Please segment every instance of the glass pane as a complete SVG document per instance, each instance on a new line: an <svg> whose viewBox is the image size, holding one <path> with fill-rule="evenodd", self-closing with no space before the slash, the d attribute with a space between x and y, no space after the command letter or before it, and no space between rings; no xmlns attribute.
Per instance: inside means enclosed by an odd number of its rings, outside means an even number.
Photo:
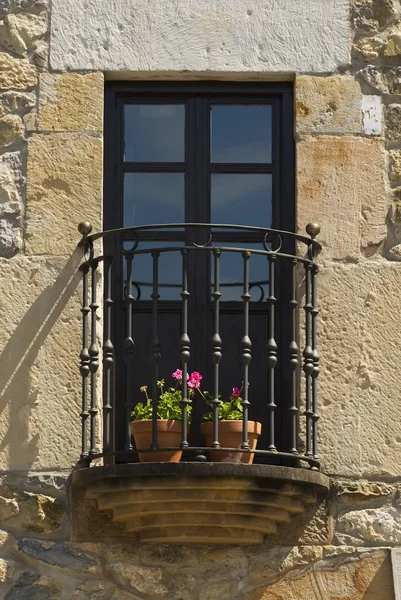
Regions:
<svg viewBox="0 0 401 600"><path fill-rule="evenodd" d="M173 105L169 104L161 105L150 104L144 105L126 104L124 108L125 140L125 146L124 161L129 162L183 162L185 158L185 105Z"/></svg>
<svg viewBox="0 0 401 600"><path fill-rule="evenodd" d="M160 300L180 300L182 276L182 256L179 249L178 251L161 252L158 260L159 268L159 288ZM151 296L153 289L153 258L150 252L145 254L136 254L132 264L132 294L136 299L145 300L151 300ZM150 241L139 243L137 250L183 246L183 242L172 242L164 241L162 242ZM127 282L127 264L124 258L124 287ZM128 251L132 246L132 242L125 242L124 246Z"/></svg>
<svg viewBox="0 0 401 600"><path fill-rule="evenodd" d="M272 219L272 176L268 174L211 174L211 218L213 223L250 225L264 227L271 227Z"/></svg>
<svg viewBox="0 0 401 600"><path fill-rule="evenodd" d="M219 163L270 163L272 159L272 107L268 105L213 105L211 111L211 161Z"/></svg>
<svg viewBox="0 0 401 600"><path fill-rule="evenodd" d="M124 227L147 224L183 222L185 218L185 178L184 173L126 173L124 179Z"/></svg>
<svg viewBox="0 0 401 600"><path fill-rule="evenodd" d="M222 294L221 301L235 301L242 302L241 296L243 292L243 258L241 252L222 251L220 262L220 290ZM269 265L266 255L252 254L249 260L250 286L251 302L258 302L266 300L268 296L269 272ZM231 247L251 250L264 250L262 243L234 243L222 242L221 247ZM214 282L214 260L212 256L211 273L211 289L213 292Z"/></svg>

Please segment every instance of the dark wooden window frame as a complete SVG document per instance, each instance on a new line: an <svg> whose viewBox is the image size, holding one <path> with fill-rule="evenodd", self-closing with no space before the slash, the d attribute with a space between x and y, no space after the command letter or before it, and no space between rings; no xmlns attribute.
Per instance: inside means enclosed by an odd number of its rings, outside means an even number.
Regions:
<svg viewBox="0 0 401 600"><path fill-rule="evenodd" d="M201 199L210 198L210 173L273 173L273 228L295 232L295 158L293 104L293 84L288 82L278 83L218 82L142 82L106 82L105 93L104 163L104 197L103 230L117 229L123 226L123 181L125 172L182 172L185 168L190 176L186 177L185 208L187 222L206 222L210 220L207 211L210 205L204 206ZM195 155L193 145L196 139L203 146L195 163L123 163L124 141L123 108L125 103L181 103L195 96L187 108L187 123L185 145ZM259 101L273 105L272 161L271 165L259 164L206 164L210 140L203 132L209 132L209 104L257 103ZM279 347L276 398L289 398L287 373L279 367L287 363L289 336L288 320L279 302L276 315L281 324L277 332L277 340ZM116 412L116 447L121 450L124 437L124 409L117 401ZM289 297L290 275L284 268L278 275L278 287L282 297ZM113 329L117 348L122 348L123 335L121 317L116 316ZM173 232L160 232L159 241L177 239ZM115 290L122 290L121 274L116 273L114 284ZM117 375L116 398L123 398L124 393ZM285 431L282 427L280 445L288 446ZM252 241L252 235L238 238L239 242ZM113 248L107 247L107 237L105 253L113 252ZM122 356L116 357L118 365L123 363ZM203 178L199 177L200 172L208 174ZM139 310L146 310L146 302ZM159 310L163 314L163 302ZM184 159L188 162L188 151ZM116 244L121 243L117 235ZM237 241L235 237L231 237L231 241Z"/></svg>

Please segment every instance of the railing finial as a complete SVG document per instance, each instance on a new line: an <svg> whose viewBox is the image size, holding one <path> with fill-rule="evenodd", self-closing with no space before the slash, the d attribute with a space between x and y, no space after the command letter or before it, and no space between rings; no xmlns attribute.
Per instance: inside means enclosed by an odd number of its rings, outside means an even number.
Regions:
<svg viewBox="0 0 401 600"><path fill-rule="evenodd" d="M78 228L79 233L84 237L85 237L90 234L92 230L92 226L90 222L88 221L83 221L79 223Z"/></svg>
<svg viewBox="0 0 401 600"><path fill-rule="evenodd" d="M313 221L309 223L308 223L306 227L306 231L311 238L314 239L319 235L320 231L320 225L317 221Z"/></svg>

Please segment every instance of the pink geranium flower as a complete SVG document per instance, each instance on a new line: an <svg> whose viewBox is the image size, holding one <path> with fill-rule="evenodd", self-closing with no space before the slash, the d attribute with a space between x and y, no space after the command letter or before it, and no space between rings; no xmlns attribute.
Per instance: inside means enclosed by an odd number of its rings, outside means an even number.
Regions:
<svg viewBox="0 0 401 600"><path fill-rule="evenodd" d="M199 372L192 372L188 380L188 387L198 389L200 388L200 383L203 377Z"/></svg>
<svg viewBox="0 0 401 600"><path fill-rule="evenodd" d="M239 388L235 387L232 390L232 395L236 397L239 397L241 393L241 390Z"/></svg>
<svg viewBox="0 0 401 600"><path fill-rule="evenodd" d="M182 378L182 370L178 369L176 371L172 373L172 377L178 380L181 380Z"/></svg>

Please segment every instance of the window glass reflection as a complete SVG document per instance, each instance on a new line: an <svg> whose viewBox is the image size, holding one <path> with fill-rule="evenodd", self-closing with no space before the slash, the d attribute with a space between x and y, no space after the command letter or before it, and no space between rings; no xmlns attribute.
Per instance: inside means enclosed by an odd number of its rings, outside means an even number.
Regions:
<svg viewBox="0 0 401 600"><path fill-rule="evenodd" d="M163 105L151 104L146 105L134 104L126 104L124 108L125 150L123 159L127 162L183 162L185 158L185 105L177 105L167 104Z"/></svg>
<svg viewBox="0 0 401 600"><path fill-rule="evenodd" d="M126 173L124 179L124 227L156 223L166 223L183 222L185 217L185 178L184 173Z"/></svg>
<svg viewBox="0 0 401 600"><path fill-rule="evenodd" d="M227 223L265 227L271 227L272 219L272 176L268 174L211 174L211 218L213 223Z"/></svg>
<svg viewBox="0 0 401 600"><path fill-rule="evenodd" d="M272 159L272 107L268 105L213 105L211 111L211 161L215 163L270 163Z"/></svg>

